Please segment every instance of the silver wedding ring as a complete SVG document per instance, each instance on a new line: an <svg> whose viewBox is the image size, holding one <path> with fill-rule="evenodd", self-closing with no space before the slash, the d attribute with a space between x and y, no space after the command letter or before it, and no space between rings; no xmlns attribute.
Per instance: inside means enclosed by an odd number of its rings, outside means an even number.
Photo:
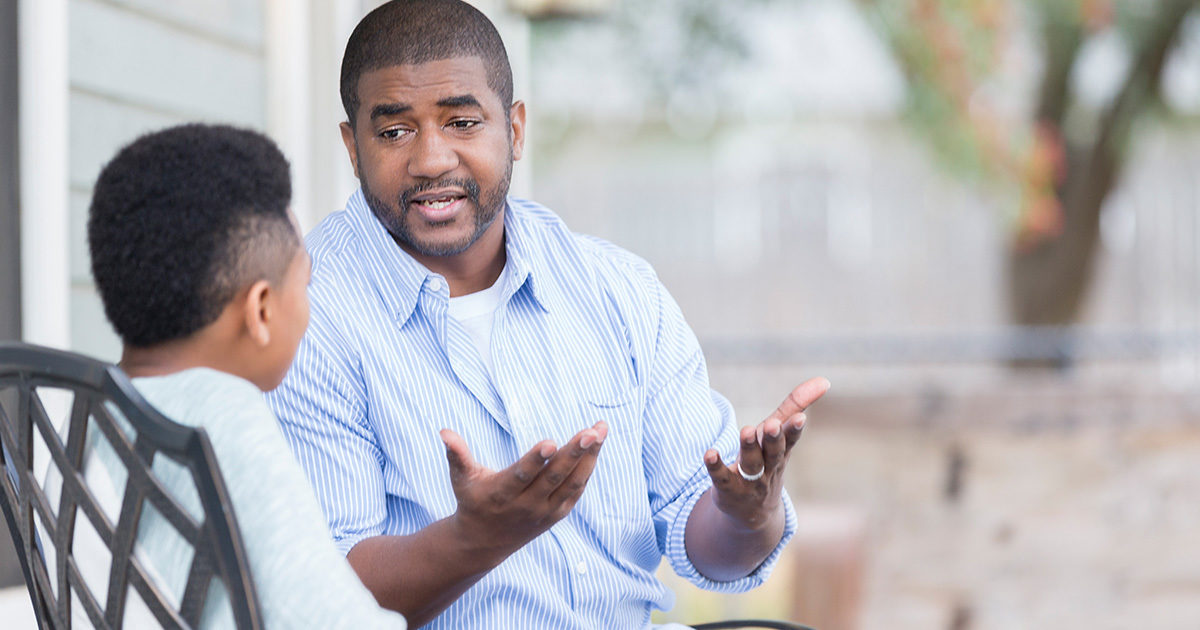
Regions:
<svg viewBox="0 0 1200 630"><path fill-rule="evenodd" d="M765 467L756 473L752 475L745 472L741 465L741 461L738 461L737 466L738 471L742 478L748 481L754 482L763 477L765 471Z"/></svg>

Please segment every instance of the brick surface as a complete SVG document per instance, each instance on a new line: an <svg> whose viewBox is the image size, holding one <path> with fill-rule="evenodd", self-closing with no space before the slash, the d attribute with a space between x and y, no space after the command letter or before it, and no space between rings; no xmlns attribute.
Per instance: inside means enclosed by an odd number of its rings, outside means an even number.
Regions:
<svg viewBox="0 0 1200 630"><path fill-rule="evenodd" d="M914 410L921 405L910 396L847 398L821 411L828 422L807 432L804 445L790 469L792 494L800 501L836 501L864 512L868 525L866 594L862 619L864 628L950 628L956 626L974 628L1200 628L1200 546L1194 540L1200 528L1200 425L1187 413L1191 400L1184 394L1143 390L1100 393L1069 385L1047 385L1032 395L1004 397L995 392L962 392L948 397L937 418L917 421L911 413L880 421L878 410Z"/></svg>
<svg viewBox="0 0 1200 630"><path fill-rule="evenodd" d="M829 511L860 517L864 535L862 595L856 616L859 628L884 630L1054 628L1193 630L1200 627L1200 423L1195 394L1128 380L1041 377L982 380L979 386L899 388L881 394L839 385L810 414L811 421L789 467L789 488L803 520L828 522ZM826 614L820 604L801 610L777 606L777 597L809 602L847 570L803 560L828 540L830 529L803 527L787 558L760 595L713 596L672 581L681 598L678 608L662 618L692 620L725 617L776 616L814 624ZM748 374L740 381L717 369L713 379L740 409L743 423L759 419L762 410L744 403L770 399L778 383Z"/></svg>

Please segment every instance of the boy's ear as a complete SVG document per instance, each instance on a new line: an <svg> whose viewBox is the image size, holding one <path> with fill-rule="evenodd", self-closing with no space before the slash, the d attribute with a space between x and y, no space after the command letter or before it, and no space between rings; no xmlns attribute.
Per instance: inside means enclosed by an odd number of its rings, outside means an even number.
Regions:
<svg viewBox="0 0 1200 630"><path fill-rule="evenodd" d="M270 333L269 324L273 315L270 302L272 295L269 283L265 280L260 280L251 285L243 306L243 314L245 327L248 335L258 346L264 347L270 343Z"/></svg>

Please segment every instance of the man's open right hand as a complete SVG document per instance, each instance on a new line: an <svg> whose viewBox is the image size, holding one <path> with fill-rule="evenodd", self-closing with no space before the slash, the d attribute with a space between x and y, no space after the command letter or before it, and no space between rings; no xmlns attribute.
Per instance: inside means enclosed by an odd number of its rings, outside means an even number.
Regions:
<svg viewBox="0 0 1200 630"><path fill-rule="evenodd" d="M545 531L568 514L584 491L607 433L607 424L600 422L575 435L565 446L558 448L550 439L538 443L514 464L498 472L483 467L474 460L464 439L449 428L441 430L441 437L446 447L450 479L458 504L457 512L452 518L468 546L478 545L480 553L498 553L498 561L503 559Z"/></svg>

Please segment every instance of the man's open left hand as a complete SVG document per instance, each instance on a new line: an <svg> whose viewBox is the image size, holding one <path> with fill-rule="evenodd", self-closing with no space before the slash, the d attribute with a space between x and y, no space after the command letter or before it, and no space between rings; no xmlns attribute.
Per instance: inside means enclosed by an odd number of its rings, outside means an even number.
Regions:
<svg viewBox="0 0 1200 630"><path fill-rule="evenodd" d="M827 392L830 387L829 381L823 378L813 378L796 387L776 410L756 426L743 427L739 433L740 449L738 460L732 464L724 464L715 448L705 452L704 461L713 482L715 504L719 510L748 528L755 529L764 526L781 507L780 501L784 471L792 449L799 439L806 419L804 410Z"/></svg>

